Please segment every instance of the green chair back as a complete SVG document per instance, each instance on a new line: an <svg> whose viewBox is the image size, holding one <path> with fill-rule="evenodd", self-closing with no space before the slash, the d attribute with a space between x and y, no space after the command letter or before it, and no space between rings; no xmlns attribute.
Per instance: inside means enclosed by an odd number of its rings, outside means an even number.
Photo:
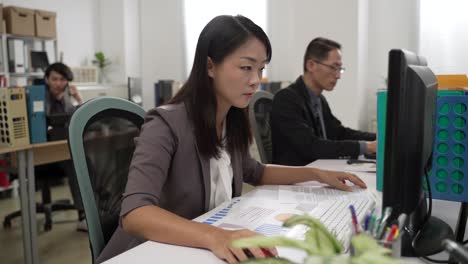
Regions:
<svg viewBox="0 0 468 264"><path fill-rule="evenodd" d="M70 122L68 140L69 148L75 170L86 217L91 250L94 263L117 227L118 223L122 195L127 181L128 171L134 148L134 137L137 137L144 120L145 111L139 105L123 99L110 97L100 97L91 100L79 107L72 116Z"/></svg>

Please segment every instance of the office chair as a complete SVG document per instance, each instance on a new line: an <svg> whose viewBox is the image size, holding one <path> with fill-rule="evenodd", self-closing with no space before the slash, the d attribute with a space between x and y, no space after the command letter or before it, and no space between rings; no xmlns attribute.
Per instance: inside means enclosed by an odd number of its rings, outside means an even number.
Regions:
<svg viewBox="0 0 468 264"><path fill-rule="evenodd" d="M69 147L74 166L83 203L93 261L93 264L118 226L122 195L126 186L129 167L135 147L134 138L138 136L144 120L145 110L136 104L119 98L107 97L101 97L90 100L77 109L71 119L69 127Z"/></svg>
<svg viewBox="0 0 468 264"><path fill-rule="evenodd" d="M254 133L255 139L262 163L268 164L272 162L272 141L271 137L270 116L272 109L273 94L263 91L257 91L254 95L249 105L249 114L250 124L252 128Z"/></svg>
<svg viewBox="0 0 468 264"><path fill-rule="evenodd" d="M58 177L61 177L65 175L70 177L74 177L73 170L71 162L64 161L66 162L41 165L35 167L35 176L37 180L37 186L41 191L41 203L36 203L36 213L43 213L45 216L44 231L50 231L52 228L52 212L67 210L76 210L75 205L69 200L58 200L52 201L51 194L51 186L53 183L58 181ZM5 216L3 223L4 229L11 228L12 223L11 223L14 218L21 216L21 210L17 210Z"/></svg>

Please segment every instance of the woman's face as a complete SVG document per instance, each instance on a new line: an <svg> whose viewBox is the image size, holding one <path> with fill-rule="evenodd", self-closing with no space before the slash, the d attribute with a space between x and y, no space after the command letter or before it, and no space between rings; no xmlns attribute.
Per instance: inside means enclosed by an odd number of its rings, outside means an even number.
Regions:
<svg viewBox="0 0 468 264"><path fill-rule="evenodd" d="M262 78L262 72L267 62L266 47L256 38L251 38L225 58L220 64L214 64L210 58L208 58L208 74L213 80L215 92L217 99L218 106L223 106L227 107L234 106L240 108L244 108L248 106L249 102L260 83Z"/></svg>
<svg viewBox="0 0 468 264"><path fill-rule="evenodd" d="M61 96L65 89L68 84L68 82L65 77L58 73L54 71L51 71L49 76L46 80L49 87L49 91L53 96L57 98Z"/></svg>

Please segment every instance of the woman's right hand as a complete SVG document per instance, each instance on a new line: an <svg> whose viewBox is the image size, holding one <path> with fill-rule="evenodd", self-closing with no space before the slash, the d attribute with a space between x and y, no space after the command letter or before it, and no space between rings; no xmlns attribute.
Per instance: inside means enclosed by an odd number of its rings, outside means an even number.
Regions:
<svg viewBox="0 0 468 264"><path fill-rule="evenodd" d="M347 172L337 171L319 170L318 175L318 181L325 184L343 191L352 191L352 188L346 184L346 180L362 188L367 188L365 182L357 176L351 173Z"/></svg>
<svg viewBox="0 0 468 264"><path fill-rule="evenodd" d="M248 258L242 249L233 247L232 242L238 239L256 236L259 236L260 234L254 232L246 229L238 230L233 231L229 230L218 229L212 234L210 242L209 249L219 258L227 261L229 264L247 260ZM249 248L249 250L255 258L265 258L265 255L260 248ZM273 248L268 248L272 255L277 256L277 251Z"/></svg>

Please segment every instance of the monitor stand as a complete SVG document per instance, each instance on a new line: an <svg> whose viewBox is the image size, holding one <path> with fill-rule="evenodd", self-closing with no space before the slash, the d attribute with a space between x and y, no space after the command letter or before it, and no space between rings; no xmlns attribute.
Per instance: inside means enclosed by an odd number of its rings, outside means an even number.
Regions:
<svg viewBox="0 0 468 264"><path fill-rule="evenodd" d="M406 236L402 237L402 256L429 256L443 251L444 249L442 242L445 239L454 239L454 234L450 226L446 223L437 217L431 216L426 224L423 228L419 236L413 245L411 244L414 237L406 233Z"/></svg>
<svg viewBox="0 0 468 264"><path fill-rule="evenodd" d="M422 229L421 233L414 243L414 250L417 255L422 256L428 256L436 254L443 251L445 249L441 242L445 239L454 239L454 235L451 227L446 223L437 217L431 216L428 221L426 225Z"/></svg>

